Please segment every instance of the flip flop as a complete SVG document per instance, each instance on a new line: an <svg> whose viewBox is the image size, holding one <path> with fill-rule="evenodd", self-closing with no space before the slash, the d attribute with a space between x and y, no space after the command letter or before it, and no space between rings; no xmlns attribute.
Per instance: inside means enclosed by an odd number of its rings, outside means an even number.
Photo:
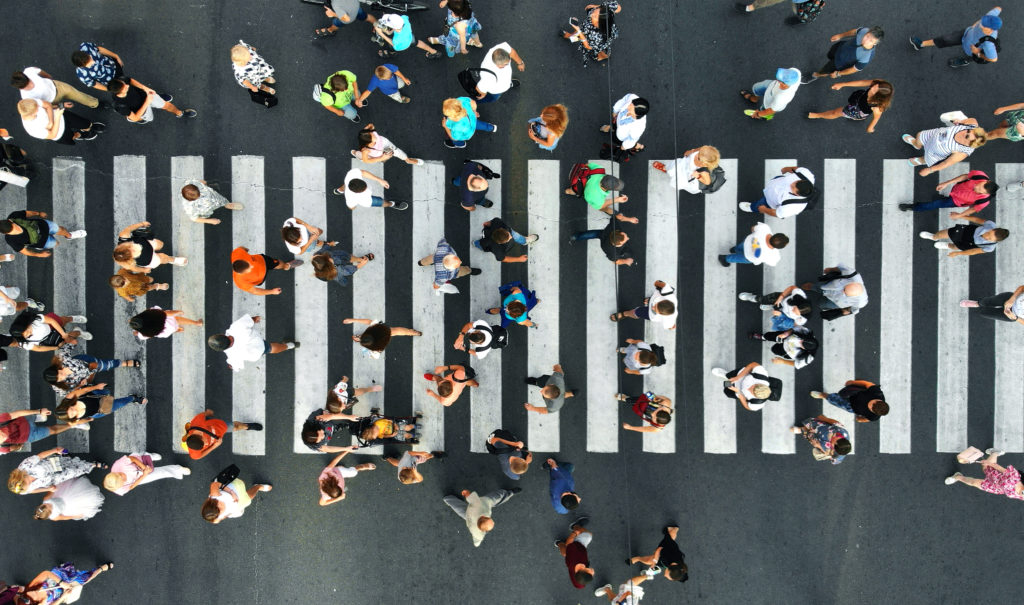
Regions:
<svg viewBox="0 0 1024 605"><path fill-rule="evenodd" d="M908 134L903 134L901 138L903 142L915 148L916 149L920 149L912 142L916 139L912 135Z"/></svg>
<svg viewBox="0 0 1024 605"><path fill-rule="evenodd" d="M362 257L368 261L372 261L375 257L373 253L368 253Z"/></svg>
<svg viewBox="0 0 1024 605"><path fill-rule="evenodd" d="M609 319L613 322L617 322L620 319L624 317L624 314L620 312L619 312L611 314Z"/></svg>
<svg viewBox="0 0 1024 605"><path fill-rule="evenodd" d="M750 98L754 96L753 93L748 90L743 89L745 90L740 90L739 93L743 98L749 102L755 102Z"/></svg>
<svg viewBox="0 0 1024 605"><path fill-rule="evenodd" d="M665 164L661 162L657 161L653 161L655 162L652 162L652 167L660 171L667 173L667 168Z"/></svg>

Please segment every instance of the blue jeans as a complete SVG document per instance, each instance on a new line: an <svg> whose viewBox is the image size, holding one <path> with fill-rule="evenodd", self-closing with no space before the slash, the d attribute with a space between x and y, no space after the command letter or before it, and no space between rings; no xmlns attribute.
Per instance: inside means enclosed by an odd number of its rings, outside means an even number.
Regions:
<svg viewBox="0 0 1024 605"><path fill-rule="evenodd" d="M54 236L59 232L60 226L55 222L43 219L48 226L48 236L42 246L36 246L34 247L40 250L48 250L53 248L57 245L57 241Z"/></svg>
<svg viewBox="0 0 1024 605"><path fill-rule="evenodd" d="M378 196L371 196L372 198L372 207L382 207L384 203L384 199Z"/></svg>
<svg viewBox="0 0 1024 605"><path fill-rule="evenodd" d="M29 423L30 431L25 443L31 443L45 438L51 435L49 426L34 423L30 419Z"/></svg>
<svg viewBox="0 0 1024 605"><path fill-rule="evenodd" d="M125 397L119 398L113 400L112 407L110 414L96 413L93 417L95 420L113 414L125 406L136 401L134 396ZM97 396L105 396L111 394L105 388L91 392Z"/></svg>
<svg viewBox="0 0 1024 605"><path fill-rule="evenodd" d="M922 202L913 204L912 210L915 212L934 210L942 208L950 208L955 207L955 204L951 198L946 197L944 198L939 198L930 202Z"/></svg>
<svg viewBox="0 0 1024 605"><path fill-rule="evenodd" d="M855 413L849 401L836 393L833 393L828 395L826 399L830 404L847 411L851 413Z"/></svg>
<svg viewBox="0 0 1024 605"><path fill-rule="evenodd" d="M573 238L578 241L581 240L590 240L599 238L603 230L588 230L586 231L578 232L573 235Z"/></svg>
<svg viewBox="0 0 1024 605"><path fill-rule="evenodd" d="M484 97L480 99L475 99L477 103L490 103L498 100L502 95L501 93L497 94L491 93L485 93Z"/></svg>
<svg viewBox="0 0 1024 605"><path fill-rule="evenodd" d="M731 254L726 256L726 261L735 264L753 264L745 256L743 252L743 243L741 243L730 249Z"/></svg>
<svg viewBox="0 0 1024 605"><path fill-rule="evenodd" d="M99 372L111 370L121 366L121 361L117 359L105 360L89 355L82 354L74 357L74 359L80 360L89 363L96 363L97 365L95 371Z"/></svg>
<svg viewBox="0 0 1024 605"><path fill-rule="evenodd" d="M763 196L758 200L751 203L751 212L755 213L759 213L759 208L763 207L767 207L769 206L765 198Z"/></svg>

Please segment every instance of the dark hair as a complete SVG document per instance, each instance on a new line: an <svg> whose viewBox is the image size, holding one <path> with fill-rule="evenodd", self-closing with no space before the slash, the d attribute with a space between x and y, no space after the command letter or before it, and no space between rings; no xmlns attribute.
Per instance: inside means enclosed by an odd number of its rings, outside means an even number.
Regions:
<svg viewBox="0 0 1024 605"><path fill-rule="evenodd" d="M359 341L362 346L373 351L383 351L391 340L391 329L387 324L379 323L370 326L360 335Z"/></svg>
<svg viewBox="0 0 1024 605"><path fill-rule="evenodd" d="M685 563L678 566L672 566L668 568L668 578L673 581L677 581L684 582L688 580L688 569Z"/></svg>
<svg viewBox="0 0 1024 605"><path fill-rule="evenodd" d="M666 425L671 422L672 417L670 412L662 409L655 412L653 416L654 422L660 425Z"/></svg>
<svg viewBox="0 0 1024 605"><path fill-rule="evenodd" d="M224 334L217 334L209 337L207 341L208 345L212 350L220 352L229 348L232 344L230 338Z"/></svg>
<svg viewBox="0 0 1024 605"><path fill-rule="evenodd" d="M660 314L665 315L671 315L675 310L675 304L671 301L667 300L663 300L656 303L655 308Z"/></svg>
<svg viewBox="0 0 1024 605"><path fill-rule="evenodd" d="M220 515L220 510L216 500L212 498L207 498L202 505L201 513L204 520L213 523Z"/></svg>
<svg viewBox="0 0 1024 605"><path fill-rule="evenodd" d="M888 403L883 400L876 400L872 411L879 416L884 416L888 414L890 410Z"/></svg>
<svg viewBox="0 0 1024 605"><path fill-rule="evenodd" d="M337 479L334 475L329 475L320 481L320 488L328 497L333 499L338 498L343 494L343 490L339 484Z"/></svg>
<svg viewBox="0 0 1024 605"><path fill-rule="evenodd" d="M575 510L578 506L580 502L579 496L572 492L561 495L560 503L563 507L570 510Z"/></svg>
<svg viewBox="0 0 1024 605"><path fill-rule="evenodd" d="M849 454L852 450L852 445L848 439L844 438L839 438L834 445L834 450L836 454L840 455L844 455Z"/></svg>
<svg viewBox="0 0 1024 605"><path fill-rule="evenodd" d="M817 340L813 335L808 334L801 337L802 343L802 347L805 351L812 352L817 351L819 347L819 344Z"/></svg>
<svg viewBox="0 0 1024 605"><path fill-rule="evenodd" d="M112 257L114 261L119 262L126 263L134 259L133 252L130 242L126 242L116 246L112 253Z"/></svg>
<svg viewBox="0 0 1024 605"><path fill-rule="evenodd" d="M310 261L313 268L315 277L323 281L329 281L334 279L338 274L338 270L328 253L315 254Z"/></svg>
<svg viewBox="0 0 1024 605"><path fill-rule="evenodd" d="M643 117L649 112L649 102L646 98L638 97L632 100L632 104L634 107L634 112L638 118Z"/></svg>
<svg viewBox="0 0 1024 605"><path fill-rule="evenodd" d="M281 229L282 239L287 243L294 245L298 245L302 237L302 233L298 227L292 226L286 226Z"/></svg>
<svg viewBox="0 0 1024 605"><path fill-rule="evenodd" d="M147 337L155 337L164 329L167 315L165 311L158 309L147 309L131 318L128 325L134 330Z"/></svg>
<svg viewBox="0 0 1024 605"><path fill-rule="evenodd" d="M310 445L318 443L318 434L321 429L319 425L313 422L305 422L302 427L301 432L301 437L303 442Z"/></svg>
<svg viewBox="0 0 1024 605"><path fill-rule="evenodd" d="M90 62L91 56L88 52L79 50L77 50L72 53L71 58L72 63L77 67L85 67Z"/></svg>
<svg viewBox="0 0 1024 605"><path fill-rule="evenodd" d="M800 312L800 314L806 317L811 313L812 309L811 305L807 298L801 295L794 295L789 298L788 302Z"/></svg>
<svg viewBox="0 0 1024 605"><path fill-rule="evenodd" d="M511 238L510 232L505 228L499 228L492 231L491 236L491 240L496 243L500 244L504 244L509 242Z"/></svg>
<svg viewBox="0 0 1024 605"><path fill-rule="evenodd" d="M609 240L612 245L616 247L620 247L625 243L626 239L626 235L623 231L617 230L612 230L609 236Z"/></svg>
<svg viewBox="0 0 1024 605"><path fill-rule="evenodd" d="M125 89L129 88L129 84L123 80L119 79L113 79L107 84L108 90L111 94L117 95L121 93Z"/></svg>
<svg viewBox="0 0 1024 605"><path fill-rule="evenodd" d="M637 356L637 360L641 363L647 365L652 365L657 362L657 358L656 354L652 351L648 350L640 350Z"/></svg>
<svg viewBox="0 0 1024 605"><path fill-rule="evenodd" d="M438 394L442 397L446 397L450 396L453 392L454 388L453 383L449 380L444 380L439 382L437 386L437 390Z"/></svg>
<svg viewBox="0 0 1024 605"><path fill-rule="evenodd" d="M21 71L16 71L12 73L10 84L14 87L18 89L23 89L30 83L30 79Z"/></svg>
<svg viewBox="0 0 1024 605"><path fill-rule="evenodd" d="M340 74L334 74L329 81L329 87L332 92L341 92L347 90L349 87L349 82L346 77Z"/></svg>
<svg viewBox="0 0 1024 605"><path fill-rule="evenodd" d="M49 384L67 391L71 391L71 386L64 382L59 381L58 376L59 371L63 366L59 359L55 357L51 365L45 368L43 372L43 380Z"/></svg>
<svg viewBox="0 0 1024 605"><path fill-rule="evenodd" d="M989 195L993 195L997 193L1000 187L996 182L990 180L985 183L984 188Z"/></svg>
<svg viewBox="0 0 1024 605"><path fill-rule="evenodd" d="M468 0L448 0L447 8L460 19L468 19L472 17L473 13L470 1Z"/></svg>
<svg viewBox="0 0 1024 605"><path fill-rule="evenodd" d="M880 41L884 38L884 31L881 26L872 26L867 33L871 34Z"/></svg>
<svg viewBox="0 0 1024 605"><path fill-rule="evenodd" d="M194 451L198 451L202 450L204 445L203 440L201 436L196 434L191 434L186 437L185 441L186 447L190 450Z"/></svg>
<svg viewBox="0 0 1024 605"><path fill-rule="evenodd" d="M583 585L585 586L593 580L593 574L587 571L580 570L575 573L574 578L576 584Z"/></svg>
<svg viewBox="0 0 1024 605"><path fill-rule="evenodd" d="M367 190L367 183L362 179L357 178L349 181L347 185L347 190L356 193L361 193Z"/></svg>
<svg viewBox="0 0 1024 605"><path fill-rule="evenodd" d="M57 421L66 422L70 419L68 413L69 408L78 403L78 398L65 397L55 408L53 414Z"/></svg>
<svg viewBox="0 0 1024 605"><path fill-rule="evenodd" d="M1001 241L1006 239L1010 234L1009 230L1004 228L997 228L992 231L997 241Z"/></svg>
<svg viewBox="0 0 1024 605"><path fill-rule="evenodd" d="M238 273L243 273L249 270L251 266L247 261L242 259L239 259L232 262L232 268L233 272Z"/></svg>
<svg viewBox="0 0 1024 605"><path fill-rule="evenodd" d="M373 138L372 134L376 130L371 126L367 126L360 131L357 137L358 148L363 149L369 147L372 143Z"/></svg>
<svg viewBox="0 0 1024 605"><path fill-rule="evenodd" d="M325 405L325 409L330 413L334 414L338 413L342 413L347 406L355 402L344 403L335 391L332 388L328 393Z"/></svg>
<svg viewBox="0 0 1024 605"><path fill-rule="evenodd" d="M4 219L0 221L0 233L4 234L8 234L12 231L14 224L11 220Z"/></svg>
<svg viewBox="0 0 1024 605"><path fill-rule="evenodd" d="M878 85L878 90L868 98L868 104L872 107L876 107L883 111L887 110L891 103L894 92L893 84L885 80L876 79L872 81L871 86Z"/></svg>
<svg viewBox="0 0 1024 605"><path fill-rule="evenodd" d="M808 181L800 179L796 182L796 194L802 197L806 197L810 195L814 190L814 186Z"/></svg>
<svg viewBox="0 0 1024 605"><path fill-rule="evenodd" d="M515 299L506 306L506 313L509 317L513 318L517 318L525 314L527 311L526 305L521 302Z"/></svg>
<svg viewBox="0 0 1024 605"><path fill-rule="evenodd" d="M778 233L773 235L769 238L768 242L773 248L780 249L785 248L788 244L790 240L785 234Z"/></svg>
<svg viewBox="0 0 1024 605"><path fill-rule="evenodd" d="M199 188L192 184L188 184L183 187L181 191L182 196L186 199L190 201L194 201L200 197L200 192Z"/></svg>
<svg viewBox="0 0 1024 605"><path fill-rule="evenodd" d="M482 332L478 331L472 331L467 334L467 338L471 343L476 344L481 344L485 341L485 336Z"/></svg>

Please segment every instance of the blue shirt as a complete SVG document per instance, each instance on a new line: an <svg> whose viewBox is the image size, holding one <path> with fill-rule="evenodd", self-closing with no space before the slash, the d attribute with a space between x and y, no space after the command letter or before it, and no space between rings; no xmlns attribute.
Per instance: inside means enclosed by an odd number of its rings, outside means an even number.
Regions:
<svg viewBox="0 0 1024 605"><path fill-rule="evenodd" d="M402 14L401 18L404 24L401 30L395 31L393 32L392 39L393 46L395 51L401 51L410 47L415 41L408 16Z"/></svg>
<svg viewBox="0 0 1024 605"><path fill-rule="evenodd" d="M986 36L982 31L980 20L966 29L962 39L962 44L963 52L969 56L973 56L971 46L976 46L981 37ZM987 59L997 59L997 52L995 46L992 42L986 41L979 48ZM995 8L985 14L996 16L1000 15L1001 9ZM994 38L998 38L998 29L989 35Z"/></svg>
<svg viewBox="0 0 1024 605"><path fill-rule="evenodd" d="M508 296L503 300L502 305L503 309L507 307L511 302L517 301L528 306L525 296L521 292L517 292ZM518 324L523 323L528 320L528 313L525 313L516 318L508 318Z"/></svg>
<svg viewBox="0 0 1024 605"><path fill-rule="evenodd" d="M78 50L86 52L91 56L94 62L88 67L80 67L76 68L76 74L81 82L87 86L92 86L96 83L107 85L116 76L117 63L111 58L99 52L98 47L92 43L87 42L81 44Z"/></svg>
<svg viewBox="0 0 1024 605"><path fill-rule="evenodd" d="M399 79L397 75L398 70L397 66L390 64L384 64L383 66L392 72L392 77L387 80L381 80L375 74L370 80L366 90L369 91L377 90L386 95L391 95L398 92L398 83Z"/></svg>
<svg viewBox="0 0 1024 605"><path fill-rule="evenodd" d="M438 243L433 257L434 281L435 285L440 286L456 278L459 269L449 269L444 266L443 261L446 256L456 254L451 245L443 237Z"/></svg>
<svg viewBox="0 0 1024 605"><path fill-rule="evenodd" d="M864 27L859 29L854 37L841 42L835 53L833 61L839 71L854 66L858 71L864 69L873 57L875 49L866 49L861 45L864 37L868 32L868 28Z"/></svg>
<svg viewBox="0 0 1024 605"><path fill-rule="evenodd" d="M574 467L571 463L564 463L555 468L549 469L550 479L550 490L551 500L554 510L560 514L568 514L569 510L564 507L561 503L561 497L566 492L575 492L575 483L572 474Z"/></svg>

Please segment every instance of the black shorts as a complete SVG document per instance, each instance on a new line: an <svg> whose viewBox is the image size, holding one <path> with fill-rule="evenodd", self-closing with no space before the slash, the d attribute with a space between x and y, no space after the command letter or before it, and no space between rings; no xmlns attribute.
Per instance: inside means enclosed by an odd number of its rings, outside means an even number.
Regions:
<svg viewBox="0 0 1024 605"><path fill-rule="evenodd" d="M658 546L661 550L659 557L659 562L663 567L672 564L680 565L684 563L684 554L679 548L677 544L671 537L666 534L661 541Z"/></svg>
<svg viewBox="0 0 1024 605"><path fill-rule="evenodd" d="M958 224L948 230L948 235L951 242L960 250L970 250L978 247L974 242L974 235L980 225L970 224Z"/></svg>
<svg viewBox="0 0 1024 605"><path fill-rule="evenodd" d="M89 129L93 122L72 112L65 110L63 116L65 125L64 132L61 137L55 140L58 143L69 145L74 145L74 134Z"/></svg>

